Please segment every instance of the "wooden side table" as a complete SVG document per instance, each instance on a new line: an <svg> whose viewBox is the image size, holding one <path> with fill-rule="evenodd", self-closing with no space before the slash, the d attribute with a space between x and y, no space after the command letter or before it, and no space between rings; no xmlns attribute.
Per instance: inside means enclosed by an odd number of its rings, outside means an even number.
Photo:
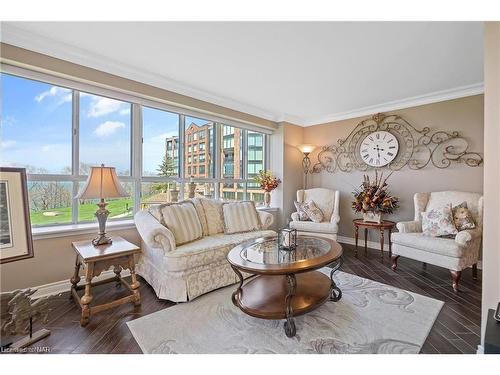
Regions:
<svg viewBox="0 0 500 375"><path fill-rule="evenodd" d="M359 228L362 227L364 228L364 237L365 243L364 247L365 251L365 255L367 255L367 241L368 229L374 228L379 230L380 236L381 261L383 261L383 252L384 242L385 230L388 230L389 252L389 259L392 255L391 234L396 224L394 221L384 220L380 223L370 222L366 222L361 219L354 219L353 222L355 229L355 255L357 258L358 250L358 244Z"/></svg>
<svg viewBox="0 0 500 375"><path fill-rule="evenodd" d="M133 302L135 306L140 305L140 294L138 289L140 284L137 280L135 272L135 264L134 255L140 251L140 248L119 236L115 236L111 244L95 246L89 241L83 241L73 242L72 246L76 253L76 257L74 273L71 279L71 295L81 308L82 312L80 324L85 327L88 323L91 315L126 303ZM91 287L114 281L123 284L131 291L131 295L100 305L90 306L93 299ZM108 270L112 265L116 277L93 283L92 279L98 276L104 271ZM130 269L132 283L129 284L121 278L120 274L123 269ZM77 285L80 280L79 272L82 265L85 269L85 284L80 286ZM79 297L77 290L85 289L83 297Z"/></svg>

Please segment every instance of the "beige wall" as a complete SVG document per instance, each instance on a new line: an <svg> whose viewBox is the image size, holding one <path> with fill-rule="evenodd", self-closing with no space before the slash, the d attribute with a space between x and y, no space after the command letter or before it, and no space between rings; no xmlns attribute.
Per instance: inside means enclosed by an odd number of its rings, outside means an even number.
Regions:
<svg viewBox="0 0 500 375"><path fill-rule="evenodd" d="M500 28L500 22L487 22L485 29L485 66L484 70L485 76L485 135L484 139L485 153L485 171L484 180L485 214L483 245L483 277L482 312L483 316L482 323L482 343L484 339L485 322L488 308L495 308L500 299L500 189L500 154L499 150L500 144Z"/></svg>
<svg viewBox="0 0 500 375"><path fill-rule="evenodd" d="M20 288L25 288L39 286L63 280L68 280L71 276L74 268L75 254L71 246L71 242L75 241L88 240L96 236L92 234L81 234L79 235L37 240L34 241L34 256L33 258L7 263L0 265L0 292L10 291ZM140 239L138 233L134 228L129 230L109 231L110 236L115 236L119 235L136 245L140 245Z"/></svg>
<svg viewBox="0 0 500 375"><path fill-rule="evenodd" d="M428 166L422 170L410 170L406 167L392 175L389 181L390 189L401 201L401 207L398 212L386 218L396 221L413 219L413 193L420 192L446 190L458 190L474 192L483 192L483 167L473 168L467 167L462 164L443 169ZM483 95L469 97L394 111L393 113L401 115L418 129L428 125L433 130L457 130L470 142L470 150L483 153ZM351 209L351 198L353 189L359 186L362 180L363 172L353 172L349 173L339 172L333 174L322 172L309 179L308 187L324 187L339 190L341 195L340 210L341 220L339 230L341 236L354 237L352 219L359 217L359 214L354 214ZM304 143L309 143L319 146L335 144L339 138L347 137L350 132L364 117L308 127L304 129ZM378 240L375 233L371 233L370 240ZM315 151L311 158L317 160Z"/></svg>

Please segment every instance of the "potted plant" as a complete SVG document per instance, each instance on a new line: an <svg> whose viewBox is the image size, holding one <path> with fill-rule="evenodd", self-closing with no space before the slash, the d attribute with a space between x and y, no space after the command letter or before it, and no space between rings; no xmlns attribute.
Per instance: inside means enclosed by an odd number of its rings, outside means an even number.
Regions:
<svg viewBox="0 0 500 375"><path fill-rule="evenodd" d="M351 206L356 213L363 212L363 221L380 223L382 220L382 214L392 214L398 207L399 198L392 196L388 190L387 180L391 176L392 172L384 180L382 172L379 177L377 171L375 171L375 181L370 181L370 177L367 175L363 175L363 182L360 187L353 192L354 198Z"/></svg>
<svg viewBox="0 0 500 375"><path fill-rule="evenodd" d="M264 203L266 207L270 207L271 196L270 193L275 189L276 189L281 182L281 180L277 178L273 175L271 171L260 170L258 176L254 177L254 181L259 184L264 191Z"/></svg>

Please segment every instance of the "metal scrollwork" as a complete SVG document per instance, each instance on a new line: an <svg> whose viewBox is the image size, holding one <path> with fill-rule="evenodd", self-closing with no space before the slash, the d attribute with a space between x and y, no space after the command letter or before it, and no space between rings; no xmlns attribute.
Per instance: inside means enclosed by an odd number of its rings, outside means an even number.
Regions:
<svg viewBox="0 0 500 375"><path fill-rule="evenodd" d="M432 132L428 126L419 130L398 115L386 115L382 113L378 113L369 118L362 121L356 126L346 138L338 140L336 144L323 147L317 156L318 160L313 166L309 173L318 173L324 171L329 173L358 171L366 171L374 168L367 165L361 158L359 151L362 142L367 135L375 131L387 131L391 133L399 140L399 151L397 157L385 167L391 170L399 170L406 166L411 169L418 170L430 165L443 169L448 167L454 163L463 163L470 167L478 167L484 162L480 153L469 151L469 143L456 131L449 132L445 131Z"/></svg>

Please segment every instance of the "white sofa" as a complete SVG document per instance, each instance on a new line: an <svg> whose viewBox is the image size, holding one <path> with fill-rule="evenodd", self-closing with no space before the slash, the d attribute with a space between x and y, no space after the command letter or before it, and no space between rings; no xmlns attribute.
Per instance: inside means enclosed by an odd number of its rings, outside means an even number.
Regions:
<svg viewBox="0 0 500 375"><path fill-rule="evenodd" d="M414 195L414 205L415 209L414 220L397 223L398 233L393 233L391 237L392 243L392 250L393 270L397 269L398 256L402 256L449 269L452 277L452 288L457 292L462 270L472 266L474 280L477 273L477 264L480 252L482 236L483 206L483 197L478 193L474 193L454 191L440 191L442 192L418 193ZM476 225L475 229L461 231L453 238L430 237L422 233L422 222L421 214L429 209L442 207L450 202L454 207L465 201L471 212Z"/></svg>
<svg viewBox="0 0 500 375"><path fill-rule="evenodd" d="M314 235L322 237L326 237L336 241L337 237L338 229L338 224L340 220L339 211L339 191L335 191L323 188L312 188L314 189L300 190L297 191L297 201L300 203L311 201L313 201L322 212L324 216L323 222L317 223L310 221L299 221L299 215L296 211L290 215L292 220L289 225L291 229L296 229L298 234L308 235Z"/></svg>
<svg viewBox="0 0 500 375"><path fill-rule="evenodd" d="M258 212L261 223L261 230L243 233L225 235L223 229L223 224L222 210L213 210L207 213L200 204L200 199L193 199L200 222L220 223L214 227L221 228L215 233L208 236L204 228L204 236L196 241L177 246L172 232L162 224L147 210L137 212L134 218L135 223L142 240L141 251L136 270L153 288L159 298L177 302L185 302L208 292L238 282L237 277L225 257L232 248L245 241L260 237L276 235L275 231L267 230L273 222L273 215L266 212ZM223 202L211 200L213 202Z"/></svg>

